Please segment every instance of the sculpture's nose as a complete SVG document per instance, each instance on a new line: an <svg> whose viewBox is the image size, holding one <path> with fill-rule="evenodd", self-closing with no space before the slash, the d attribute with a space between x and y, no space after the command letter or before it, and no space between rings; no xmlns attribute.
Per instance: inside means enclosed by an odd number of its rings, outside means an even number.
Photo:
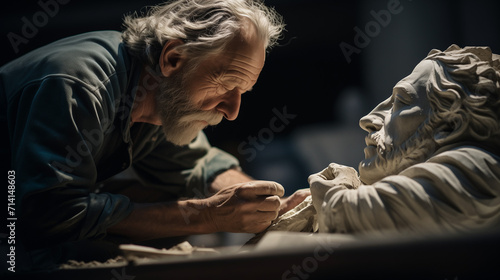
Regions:
<svg viewBox="0 0 500 280"><path fill-rule="evenodd" d="M391 98L389 98L379 104L368 114L360 119L359 124L362 129L370 133L379 130L383 127L385 118L392 106Z"/></svg>

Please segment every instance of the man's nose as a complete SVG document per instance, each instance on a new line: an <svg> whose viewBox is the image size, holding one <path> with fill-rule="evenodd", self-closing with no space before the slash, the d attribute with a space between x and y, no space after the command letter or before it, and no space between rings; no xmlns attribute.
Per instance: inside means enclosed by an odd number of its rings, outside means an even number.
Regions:
<svg viewBox="0 0 500 280"><path fill-rule="evenodd" d="M216 109L223 114L226 119L231 121L236 119L238 115L241 103L241 94L237 91L235 90L224 94L223 98L217 106Z"/></svg>
<svg viewBox="0 0 500 280"><path fill-rule="evenodd" d="M370 133L371 132L378 131L382 128L384 124L385 118L392 106L391 98L389 98L379 104L367 115L361 118L359 122L360 127L364 130Z"/></svg>

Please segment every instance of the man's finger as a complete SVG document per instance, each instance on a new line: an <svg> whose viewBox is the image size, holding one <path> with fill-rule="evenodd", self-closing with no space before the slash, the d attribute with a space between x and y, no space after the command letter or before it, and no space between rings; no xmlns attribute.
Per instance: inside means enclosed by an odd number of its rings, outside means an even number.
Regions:
<svg viewBox="0 0 500 280"><path fill-rule="evenodd" d="M281 201L279 197L274 195L275 196L268 196L258 205L257 210L258 211L265 211L263 212L270 211L277 211L279 210L281 205Z"/></svg>
<svg viewBox="0 0 500 280"><path fill-rule="evenodd" d="M255 198L259 196L267 196L276 195L280 197L284 195L284 189L282 185L278 183L270 181L251 181L241 186L237 194L238 196L246 198Z"/></svg>
<svg viewBox="0 0 500 280"><path fill-rule="evenodd" d="M311 192L309 188L307 189L300 189L290 196L286 198L282 198L281 203L280 215L292 209L304 201L307 197L311 195Z"/></svg>
<svg viewBox="0 0 500 280"><path fill-rule="evenodd" d="M281 207L281 198L275 195L269 196L261 196L263 195L252 198L253 199L247 198L245 199L245 203L241 204L241 211L248 213L254 213L258 211L265 211L263 212L272 211L278 211Z"/></svg>
<svg viewBox="0 0 500 280"><path fill-rule="evenodd" d="M256 215L256 221L258 221L260 223L270 223L275 220L278 216L278 211L258 211Z"/></svg>

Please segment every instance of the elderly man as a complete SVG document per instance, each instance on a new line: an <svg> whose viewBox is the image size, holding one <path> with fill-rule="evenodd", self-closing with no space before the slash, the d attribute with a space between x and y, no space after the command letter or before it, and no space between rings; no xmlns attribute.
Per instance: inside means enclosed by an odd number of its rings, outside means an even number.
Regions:
<svg viewBox="0 0 500 280"><path fill-rule="evenodd" d="M366 138L365 159L359 165L359 179L354 169L334 163L319 173L311 175L309 179L314 207L317 211L320 232L358 233L395 231L400 232L462 232L500 225L500 56L491 53L490 48L470 47L462 49L453 45L444 52L433 50L424 60L419 63L411 74L396 84L390 97L381 103L369 114L360 120L361 127L369 133Z"/></svg>
<svg viewBox="0 0 500 280"><path fill-rule="evenodd" d="M126 16L124 33L112 31L93 32L63 39L29 53L0 68L1 90L1 126L8 135L8 145L1 147L2 165L15 180L15 215L20 217L17 232L27 250L36 252L35 263L43 258L67 254L59 245L77 241L98 239L110 234L129 240L147 240L192 234L220 232L259 232L265 229L277 215L297 205L305 197L303 192L281 200L285 190L277 182L255 181L240 171L237 160L229 154L210 146L201 130L207 126L218 124L223 118L234 120L238 114L242 94L253 87L264 65L265 51L275 44L283 28L281 17L258 1L240 0L179 0L155 7L144 17ZM127 181L116 181L112 189L107 179L130 167L137 176L141 187L122 185ZM42 254L47 247L53 248L50 254Z"/></svg>

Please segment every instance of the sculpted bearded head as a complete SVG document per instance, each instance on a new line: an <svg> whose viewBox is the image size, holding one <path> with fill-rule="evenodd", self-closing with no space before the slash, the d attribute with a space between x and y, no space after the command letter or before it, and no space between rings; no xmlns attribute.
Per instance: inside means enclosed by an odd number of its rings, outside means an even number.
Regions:
<svg viewBox="0 0 500 280"><path fill-rule="evenodd" d="M366 184L371 184L387 176L397 174L409 166L425 161L434 154L451 148L458 145L472 145L481 147L496 153L500 153L500 57L492 52L488 47L472 47L460 48L453 44L445 51L433 50L415 68L411 74L396 84L390 97L378 105L367 115L360 119L360 126L369 133L366 138L365 159L359 165L360 180Z"/></svg>

